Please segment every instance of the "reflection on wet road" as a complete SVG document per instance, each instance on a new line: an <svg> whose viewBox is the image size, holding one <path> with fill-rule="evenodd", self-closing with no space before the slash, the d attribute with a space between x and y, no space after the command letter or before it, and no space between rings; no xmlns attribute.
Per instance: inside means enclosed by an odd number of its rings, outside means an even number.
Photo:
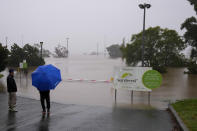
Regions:
<svg viewBox="0 0 197 131"><path fill-rule="evenodd" d="M3 131L63 131L120 131L124 130L125 131L143 131L147 130L154 131L171 131L174 125L172 120L170 116L167 111L150 109L148 110L136 110L121 108L116 108L115 106L110 108L101 106L91 106L77 105L65 104L51 103L51 112L50 116L42 117L40 102L35 100L26 98L18 97L17 106L18 112L13 114L9 114L7 110L7 95L0 93L0 118L1 116L0 123L0 130Z"/></svg>

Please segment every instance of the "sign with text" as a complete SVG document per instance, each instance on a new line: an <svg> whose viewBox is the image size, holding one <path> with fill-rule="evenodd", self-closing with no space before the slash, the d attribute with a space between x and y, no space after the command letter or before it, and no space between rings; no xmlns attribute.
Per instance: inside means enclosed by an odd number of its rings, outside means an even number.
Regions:
<svg viewBox="0 0 197 131"><path fill-rule="evenodd" d="M131 90L136 91L152 91L151 89L146 87L143 83L142 80L142 76L143 78L144 73L150 70L152 70L152 68L150 67L114 67L114 80L113 82L114 88L119 89L119 88Z"/></svg>

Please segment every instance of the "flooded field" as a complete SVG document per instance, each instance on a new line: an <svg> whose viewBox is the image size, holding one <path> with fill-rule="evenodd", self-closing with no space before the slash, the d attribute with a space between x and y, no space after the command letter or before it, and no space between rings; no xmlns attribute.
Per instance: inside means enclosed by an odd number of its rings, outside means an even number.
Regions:
<svg viewBox="0 0 197 131"><path fill-rule="evenodd" d="M45 58L46 64L52 64L58 67L61 71L63 81L57 86L55 90L51 91L51 101L68 104L90 105L114 107L115 106L127 108L137 107L140 108L156 108L163 109L167 108L169 102L171 102L182 99L187 98L193 98L197 97L197 76L193 75L184 74L184 68L169 68L167 73L162 75L163 77L163 82L161 87L153 90L151 93L151 98L150 105L148 105L148 92L134 92L133 104L131 104L131 95L129 91L125 90L117 90L117 101L115 104L114 97L113 83L78 81L68 82L67 79L78 79L101 80L110 80L111 77L113 77L113 66L125 66L121 59L110 59L106 57L102 56L72 56L68 58ZM37 99L39 99L39 94L36 88L31 85L31 72L29 72L26 80L25 74L16 73L15 77L18 87L18 95L21 96ZM5 77L0 81L5 85ZM5 70L4 74L6 77L7 73Z"/></svg>

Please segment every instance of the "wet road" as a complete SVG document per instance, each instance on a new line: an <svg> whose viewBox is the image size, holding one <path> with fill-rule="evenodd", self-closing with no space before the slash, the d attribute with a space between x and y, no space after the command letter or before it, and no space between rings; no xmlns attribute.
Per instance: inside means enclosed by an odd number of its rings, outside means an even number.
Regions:
<svg viewBox="0 0 197 131"><path fill-rule="evenodd" d="M90 106L84 106L68 104L64 104L52 103L51 106L51 115L43 117L41 114L41 107L39 101L27 98L18 97L17 108L19 112L15 113L7 111L7 95L0 93L0 130L3 131L132 131L171 131L173 126L170 116L167 111L151 109L142 110L123 108L117 108L116 106L112 107Z"/></svg>

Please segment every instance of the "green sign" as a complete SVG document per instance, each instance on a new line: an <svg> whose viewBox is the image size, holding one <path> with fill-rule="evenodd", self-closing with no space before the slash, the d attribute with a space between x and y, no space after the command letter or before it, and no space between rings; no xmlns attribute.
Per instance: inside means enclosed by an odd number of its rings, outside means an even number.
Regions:
<svg viewBox="0 0 197 131"><path fill-rule="evenodd" d="M142 81L145 87L150 88L148 89L152 89L160 87L160 86L162 82L162 77L160 73L158 71L154 70L149 70L147 71L143 74Z"/></svg>
<svg viewBox="0 0 197 131"><path fill-rule="evenodd" d="M23 63L23 68L26 69L27 67L27 63Z"/></svg>

